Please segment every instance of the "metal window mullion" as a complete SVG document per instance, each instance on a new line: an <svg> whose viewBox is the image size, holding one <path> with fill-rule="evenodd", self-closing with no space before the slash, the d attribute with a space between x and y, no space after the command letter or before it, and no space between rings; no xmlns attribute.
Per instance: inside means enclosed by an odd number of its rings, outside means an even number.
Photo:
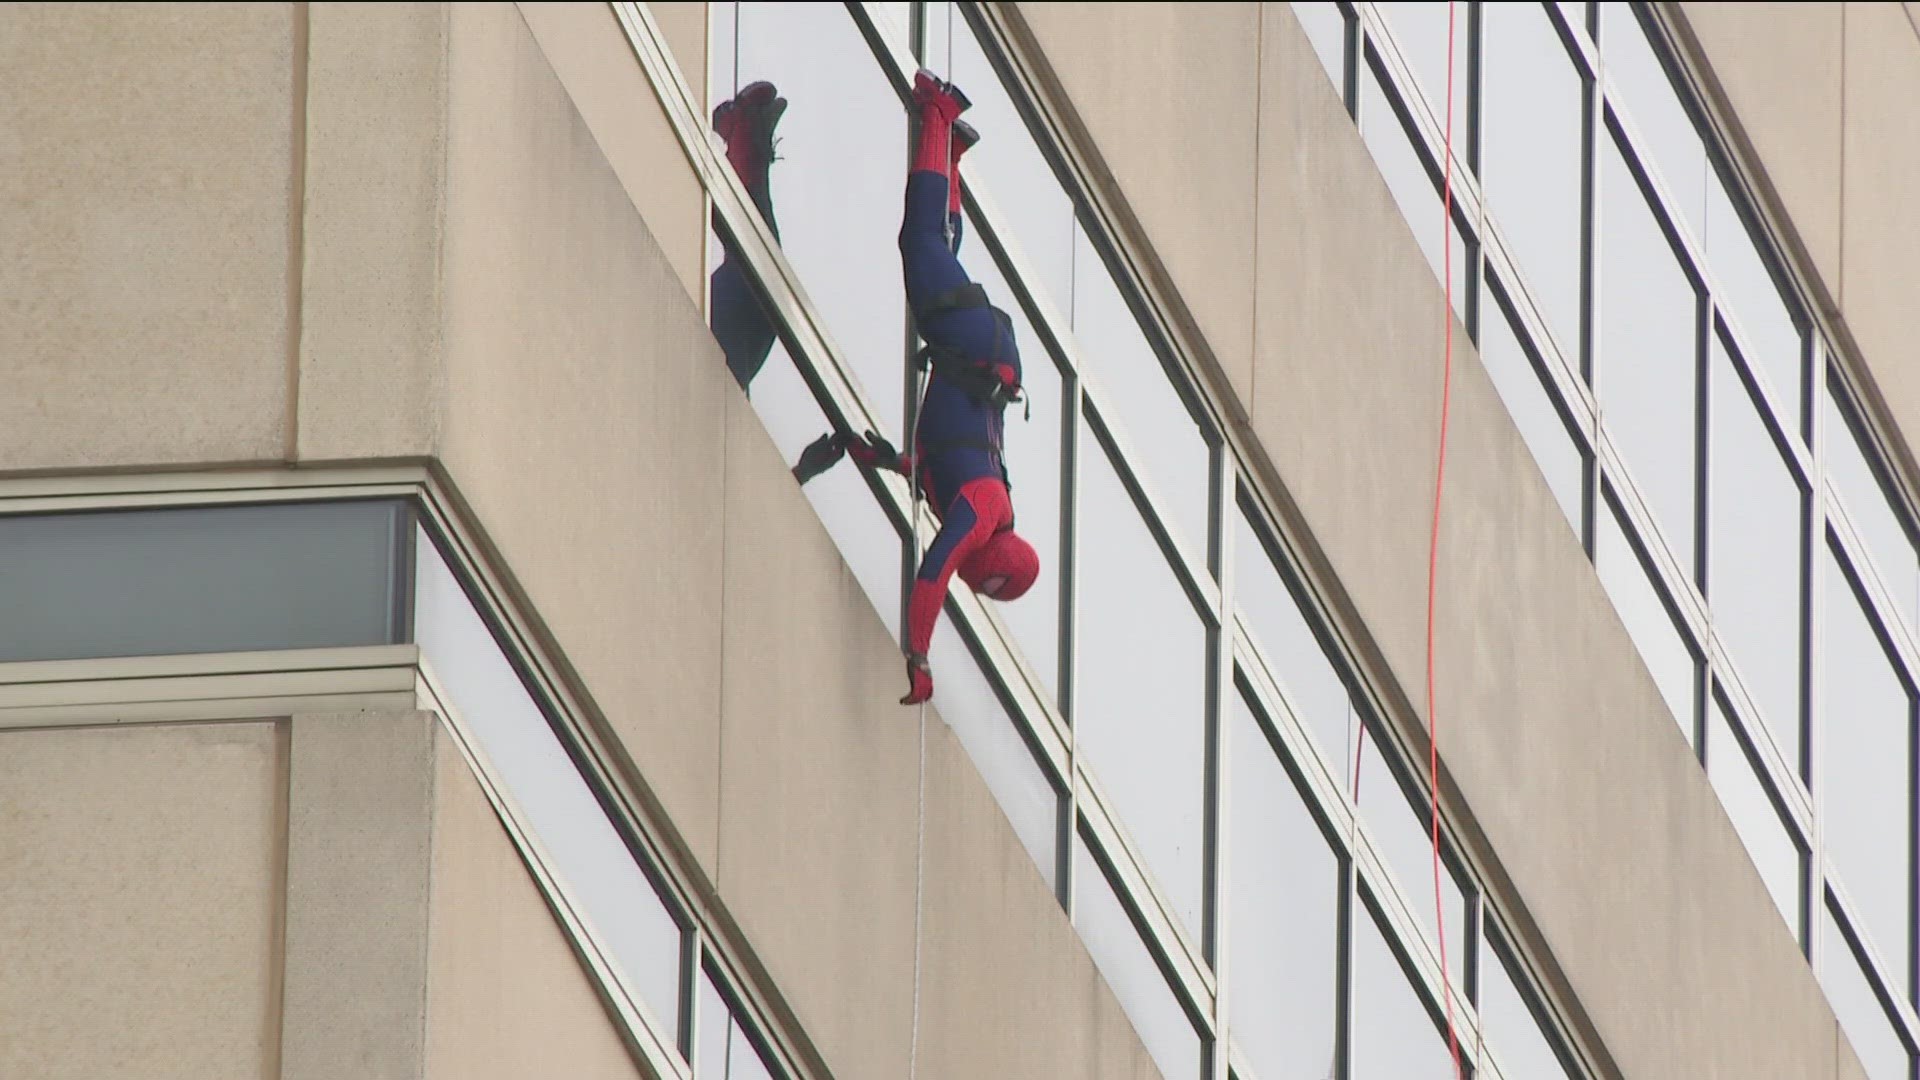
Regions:
<svg viewBox="0 0 1920 1080"><path fill-rule="evenodd" d="M1892 1004L1889 1014L1909 1048L1920 1047L1920 1015L1911 999L1911 989L1900 977L1901 968L1905 966L1906 956L1897 958L1900 968L1882 950L1858 915L1857 906L1839 880L1829 874L1827 900L1837 909L1835 913L1856 942L1869 978ZM1854 957L1844 958L1850 962Z"/></svg>
<svg viewBox="0 0 1920 1080"><path fill-rule="evenodd" d="M1897 602L1859 532L1848 513L1837 489L1829 485L1826 497L1826 525L1860 584L1870 617L1878 624L1892 646L1895 660L1909 686L1920 687L1920 638L1899 613Z"/></svg>
<svg viewBox="0 0 1920 1080"><path fill-rule="evenodd" d="M1212 455L1210 527L1215 540L1216 578L1219 584L1221 617L1208 627L1213 665L1207 725L1212 739L1209 755L1211 772L1210 815L1211 842L1208 846L1210 934L1207 943L1214 975L1213 1024L1215 1043L1210 1059L1211 1080L1228 1080L1231 939L1232 766L1234 749L1228 721L1238 690L1234 682L1235 622L1231 616L1235 583L1235 531L1230 527L1237 501L1237 473L1230 454L1221 446Z"/></svg>
<svg viewBox="0 0 1920 1080"><path fill-rule="evenodd" d="M1217 624L1222 618L1222 604L1219 584L1203 563L1196 560L1192 548L1183 542L1143 473L1132 463L1143 459L1131 452L1125 436L1110 420L1112 413L1103 408L1094 389L1083 382L1082 391L1088 409L1083 411L1083 419L1091 419L1096 445L1100 445L1156 544L1161 549L1183 590L1203 617Z"/></svg>
<svg viewBox="0 0 1920 1080"><path fill-rule="evenodd" d="M1071 921L1074 912L1073 847L1078 841L1077 824L1080 783L1077 710L1078 642L1078 462L1081 455L1083 402L1079 380L1071 371L1062 374L1061 427L1061 546L1059 656L1058 685L1066 738L1066 799L1058 834L1057 894Z"/></svg>
<svg viewBox="0 0 1920 1080"><path fill-rule="evenodd" d="M1798 774L1798 762L1791 760L1781 749L1768 724L1763 720L1722 643L1717 638L1710 641L1708 651L1712 683L1731 708L1725 711L1729 723L1740 731L1757 754L1764 780L1782 804L1792 825L1804 838L1811 836L1814 812L1812 797Z"/></svg>
<svg viewBox="0 0 1920 1080"><path fill-rule="evenodd" d="M1681 626L1696 651L1702 649L1710 628L1706 602L1667 542L1653 515L1650 507L1634 482L1610 433L1603 427L1594 448L1601 475L1607 482L1624 517L1623 525L1645 551L1652 576L1678 615Z"/></svg>

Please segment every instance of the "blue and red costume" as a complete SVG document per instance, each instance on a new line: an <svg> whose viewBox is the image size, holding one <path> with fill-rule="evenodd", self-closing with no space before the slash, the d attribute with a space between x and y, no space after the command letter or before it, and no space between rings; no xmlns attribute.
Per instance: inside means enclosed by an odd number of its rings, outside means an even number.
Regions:
<svg viewBox="0 0 1920 1080"><path fill-rule="evenodd" d="M810 447L795 475L815 474L843 450L863 466L894 469L914 476L940 514L941 528L920 563L908 604L907 665L910 687L901 703L914 705L931 697L933 684L927 656L935 624L955 573L978 592L1001 601L1015 600L1032 586L1039 569L1037 552L1015 531L1004 458L1004 414L1007 404L1021 398L1021 363L1008 316L988 304L957 258L961 216L958 161L977 136L957 118L969 103L957 90L922 70L916 77L914 99L919 121L918 143L907 183L899 242L905 290L931 367L910 457L900 455L871 433L864 444L839 435Z"/></svg>

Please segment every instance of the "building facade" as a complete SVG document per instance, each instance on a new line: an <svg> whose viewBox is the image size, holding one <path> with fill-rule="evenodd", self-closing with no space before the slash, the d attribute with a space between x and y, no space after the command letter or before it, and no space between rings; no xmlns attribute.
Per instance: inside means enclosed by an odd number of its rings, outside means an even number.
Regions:
<svg viewBox="0 0 1920 1080"><path fill-rule="evenodd" d="M545 4L13 5L0 10L4 371L0 472L0 1075L31 1077L1145 1077L1282 1080L1920 1077L1919 502L1920 380L1907 362L1920 226L1905 185L1920 163L1920 20L1906 4ZM1035 589L1006 606L956 588L931 652L939 688L928 710L896 706L904 583L935 522L902 479L843 465L799 486L788 469L822 431L907 433L918 401L896 246L916 67L957 82L972 100L960 260L1012 319L1029 400L1006 430L1019 527L1043 556ZM766 189L749 191L711 129L714 108L763 80L787 100ZM718 345L746 312L766 346L748 372ZM1442 398L1449 403L1444 501L1433 523Z"/></svg>

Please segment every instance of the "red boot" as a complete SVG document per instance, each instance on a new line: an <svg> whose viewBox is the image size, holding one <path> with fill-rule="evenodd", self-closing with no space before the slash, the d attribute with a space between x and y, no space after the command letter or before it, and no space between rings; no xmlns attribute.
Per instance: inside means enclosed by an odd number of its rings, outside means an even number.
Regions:
<svg viewBox="0 0 1920 1080"><path fill-rule="evenodd" d="M929 70L922 69L916 73L913 94L914 109L919 121L919 134L912 169L949 175L954 159L954 127L958 117L971 103L954 87L937 79Z"/></svg>
<svg viewBox="0 0 1920 1080"><path fill-rule="evenodd" d="M753 193L765 189L773 153L773 133L788 104L771 82L757 81L744 88L733 98L718 105L713 112L712 128L726 142L728 159L742 183Z"/></svg>
<svg viewBox="0 0 1920 1080"><path fill-rule="evenodd" d="M962 188L959 168L962 155L980 141L980 135L973 126L962 120L956 120L951 124L950 134L951 152L948 175L950 183L948 213L951 218L962 213Z"/></svg>
<svg viewBox="0 0 1920 1080"><path fill-rule="evenodd" d="M929 700L933 693L933 683L927 658L923 655L909 654L906 663L910 686L908 694L899 700L901 705L917 705Z"/></svg>

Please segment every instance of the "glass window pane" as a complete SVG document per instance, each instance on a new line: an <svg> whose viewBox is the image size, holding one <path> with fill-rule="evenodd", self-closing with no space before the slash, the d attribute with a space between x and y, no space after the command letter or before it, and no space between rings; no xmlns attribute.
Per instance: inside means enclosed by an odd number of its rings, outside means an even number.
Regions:
<svg viewBox="0 0 1920 1080"><path fill-rule="evenodd" d="M395 566L408 515L397 502L344 502L63 514L0 519L0 662L390 644L398 640L399 602Z"/></svg>
<svg viewBox="0 0 1920 1080"><path fill-rule="evenodd" d="M1230 938L1231 1022L1235 1040L1260 1077L1270 1080L1321 1080L1334 1055L1340 868L1337 856L1246 700L1237 692L1230 698L1231 809Z"/></svg>
<svg viewBox="0 0 1920 1080"><path fill-rule="evenodd" d="M1381 854L1438 955L1432 856L1431 815L1427 802L1410 800L1368 726L1361 726L1361 760L1356 770L1360 812ZM1467 906L1464 893L1451 868L1443 862L1441 886L1449 967L1456 987L1465 986Z"/></svg>
<svg viewBox="0 0 1920 1080"><path fill-rule="evenodd" d="M1697 237L1703 235L1709 167L1703 140L1631 6L1624 4L1602 4L1601 48L1603 68L1618 96L1614 108L1625 113L1646 145L1636 147L1662 179L1684 228Z"/></svg>
<svg viewBox="0 0 1920 1080"><path fill-rule="evenodd" d="M1580 531L1584 458L1556 405L1552 394L1522 344L1504 302L1494 297L1494 289L1487 294L1496 301L1482 308L1479 353L1483 363L1547 481L1556 501L1577 535Z"/></svg>
<svg viewBox="0 0 1920 1080"><path fill-rule="evenodd" d="M421 532L416 539L415 617L416 641L449 702L519 808L529 831L545 850L556 878L562 881L624 980L645 1004L662 1032L678 1029L682 932L553 730L431 541Z"/></svg>
<svg viewBox="0 0 1920 1080"><path fill-rule="evenodd" d="M1710 780L1791 933L1798 939L1803 858L1799 847L1779 813L1766 785L1716 696L1708 702L1707 769Z"/></svg>
<svg viewBox="0 0 1920 1080"><path fill-rule="evenodd" d="M1509 961L1510 954L1503 939L1495 943L1498 932L1489 921L1489 935L1483 940L1479 970L1478 1015L1482 1034L1498 1059L1504 1076L1518 1080L1571 1080L1573 1074L1568 1071L1549 1034L1551 1028L1518 989L1527 981Z"/></svg>
<svg viewBox="0 0 1920 1080"><path fill-rule="evenodd" d="M961 88L973 103L965 119L982 134L982 140L965 154L963 176L982 182L1001 218L1004 239L1011 240L1025 258L1033 278L1026 283L1041 294L1063 315L1071 308L1075 222L1073 204L1023 120L1015 102L992 67L964 16L954 12L953 3L926 4L927 64ZM1012 311L1012 295L987 286L995 303ZM1027 359L1025 375L1030 379L1039 360ZM1015 338L1024 347L1039 340L1029 334ZM984 253L970 238L962 249Z"/></svg>
<svg viewBox="0 0 1920 1080"><path fill-rule="evenodd" d="M1015 340L1023 344L1023 382L1027 405L1009 408L1004 426L1006 463L1015 504L1017 529L1040 554L1040 571L1035 583L1017 603L994 606L997 615L1012 631L1026 659L1049 691L1057 694L1059 667L1060 554L1062 550L1060 523L1062 380L1021 307L1015 303L998 267L983 244L970 240L963 248L962 260L970 275L992 295L1012 319Z"/></svg>
<svg viewBox="0 0 1920 1080"><path fill-rule="evenodd" d="M745 1027L734 1014L710 973L703 968L700 973L699 1008L696 1020L696 1059L694 1073L696 1080L774 1080L779 1074L762 1059Z"/></svg>
<svg viewBox="0 0 1920 1080"><path fill-rule="evenodd" d="M1332 83L1336 94L1343 94L1347 19L1338 4L1330 0L1295 0L1290 6L1301 25Z"/></svg>
<svg viewBox="0 0 1920 1080"><path fill-rule="evenodd" d="M1201 929L1205 735L1206 646L1201 622L1103 453L1095 445L1081 458L1078 649L1080 668L1073 720L1081 746L1164 893L1195 936Z"/></svg>
<svg viewBox="0 0 1920 1080"><path fill-rule="evenodd" d="M1691 745L1694 731L1695 657L1629 542L1614 511L1603 502L1596 524L1596 567L1599 577L1655 681L1675 721Z"/></svg>
<svg viewBox="0 0 1920 1080"><path fill-rule="evenodd" d="M1849 1041L1871 1080L1909 1080L1912 1057L1831 911L1823 904L1822 947L1819 979Z"/></svg>
<svg viewBox="0 0 1920 1080"><path fill-rule="evenodd" d="M1829 389L1824 402L1825 475L1839 491L1846 515L1865 544L1877 571L1910 627L1920 627L1920 562L1900 516L1873 468L1866 441L1843 413Z"/></svg>
<svg viewBox="0 0 1920 1080"><path fill-rule="evenodd" d="M739 71L733 69L733 48L713 48L709 93L716 102L758 79L771 81L789 104L778 126L778 149L767 186L783 249L832 336L896 443L902 430L905 306L896 238L906 176L907 117L904 109L844 6L824 4L746 3L713 5L714 16L729 21L737 10L739 35L725 22L716 24L717 39L737 44Z"/></svg>
<svg viewBox="0 0 1920 1080"><path fill-rule="evenodd" d="M1052 885L1056 875L1055 841L1060 806L1057 791L1003 705L995 689L949 619L942 619L936 627L929 658L938 683L935 705L942 719L952 728L987 783L1043 877Z"/></svg>
<svg viewBox="0 0 1920 1080"><path fill-rule="evenodd" d="M1715 297L1738 325L1744 354L1766 381L1785 414L1781 426L1797 438L1801 436L1804 371L1802 336L1794 321L1792 311L1746 225L1739 216L1723 181L1715 175L1708 185L1707 222L1705 241L1709 270L1721 294Z"/></svg>
<svg viewBox="0 0 1920 1080"><path fill-rule="evenodd" d="M1441 103L1447 98L1449 21L1451 11L1453 24L1453 129L1456 146L1465 146L1468 49L1468 6L1417 0L1402 2L1381 2L1374 5L1385 18L1394 42L1408 63L1437 122L1444 126L1447 118Z"/></svg>
<svg viewBox="0 0 1920 1080"><path fill-rule="evenodd" d="M1912 892L1910 771L1913 759L1912 706L1909 692L1835 557L1830 551L1824 568L1821 708L1823 725L1816 790L1825 822L1824 845L1859 913L1863 931L1884 956L1905 958L1910 944Z"/></svg>
<svg viewBox="0 0 1920 1080"><path fill-rule="evenodd" d="M1579 356L1582 241L1583 79L1572 63L1546 10L1539 4L1482 4L1483 62L1481 173L1489 210L1502 229L1525 280L1526 292L1533 298L1564 356Z"/></svg>
<svg viewBox="0 0 1920 1080"><path fill-rule="evenodd" d="M1085 234L1077 236L1072 323L1079 357L1109 410L1101 418L1120 432L1136 458L1134 465L1158 501L1164 523L1202 565L1209 541L1210 451L1199 427L1180 396L1154 348L1141 329L1116 282Z"/></svg>
<svg viewBox="0 0 1920 1080"><path fill-rule="evenodd" d="M1447 1039L1437 1025L1422 993L1414 987L1366 904L1360 904L1353 917L1351 1015L1349 1050L1349 1080L1455 1080Z"/></svg>
<svg viewBox="0 0 1920 1080"><path fill-rule="evenodd" d="M1360 124L1364 140L1432 270L1440 278L1444 244L1441 226L1444 206L1438 189L1371 64L1364 65L1360 81ZM1452 224L1451 258L1455 313L1464 319L1467 289L1466 248L1456 221Z"/></svg>
<svg viewBox="0 0 1920 1080"><path fill-rule="evenodd" d="M1601 307L1597 322L1595 377L1604 420L1669 545L1683 566L1692 567L1694 550L1697 294L1611 138L1602 140L1598 290Z"/></svg>
<svg viewBox="0 0 1920 1080"><path fill-rule="evenodd" d="M1197 1032L1104 872L1082 838L1074 846L1074 877L1075 903L1073 921L1094 960L1164 1076L1172 1080L1197 1080L1200 1074L1201 1042Z"/></svg>
<svg viewBox="0 0 1920 1080"><path fill-rule="evenodd" d="M1752 696L1777 744L1790 762L1800 762L1801 722L1803 496L1801 487L1776 446L1717 334L1713 336L1710 406L1708 595L1717 629L1738 666L1741 682Z"/></svg>
<svg viewBox="0 0 1920 1080"><path fill-rule="evenodd" d="M1344 775L1348 750L1353 738L1348 691L1337 664L1324 649L1293 594L1242 509L1236 507L1235 570L1235 599L1240 611L1267 660L1275 667L1270 674L1281 684L1304 723L1314 734L1321 750L1338 775Z"/></svg>

